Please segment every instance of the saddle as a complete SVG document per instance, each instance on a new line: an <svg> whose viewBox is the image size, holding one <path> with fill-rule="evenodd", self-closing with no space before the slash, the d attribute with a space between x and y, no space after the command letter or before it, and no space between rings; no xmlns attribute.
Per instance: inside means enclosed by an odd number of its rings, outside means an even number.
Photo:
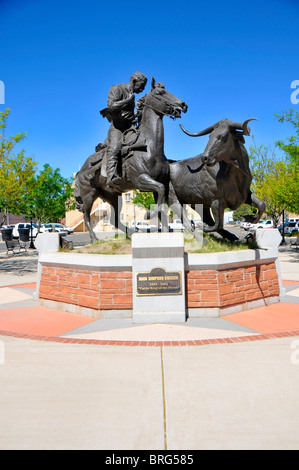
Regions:
<svg viewBox="0 0 299 470"><path fill-rule="evenodd" d="M142 151L147 152L147 145L145 140L140 135L139 130L134 127L131 127L123 133L123 140L120 155L121 160L129 158L133 156L134 150ZM95 153L93 157L95 161L94 165L101 162L101 176L107 177L106 166L107 168L107 150L106 152L107 145L106 140L104 144L98 144L96 147L96 152L99 150L100 154L97 159ZM100 151L106 149L102 152Z"/></svg>

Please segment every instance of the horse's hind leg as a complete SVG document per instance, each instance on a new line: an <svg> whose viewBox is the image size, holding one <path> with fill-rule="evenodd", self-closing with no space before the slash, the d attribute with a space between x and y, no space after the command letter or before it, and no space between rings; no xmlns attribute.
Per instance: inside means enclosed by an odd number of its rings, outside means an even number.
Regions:
<svg viewBox="0 0 299 470"><path fill-rule="evenodd" d="M169 232L168 221L165 207L162 207L162 210L158 210L158 231L160 231L160 224L162 228L163 233L164 232ZM154 193L154 198L156 206L157 208L158 206L158 194L156 193ZM151 216L151 211L150 214Z"/></svg>
<svg viewBox="0 0 299 470"><path fill-rule="evenodd" d="M122 198L121 193L117 193L107 197L106 195L105 199L111 206L111 212L110 221L111 223L115 228L120 230L130 237L134 232L134 231L130 229L126 226L120 221L120 217L122 206Z"/></svg>
<svg viewBox="0 0 299 470"><path fill-rule="evenodd" d="M91 226L91 216L90 218L92 207L94 202L97 197L97 193L94 191L90 192L84 199L83 197L83 206L84 220L85 224L88 229L90 236L91 239L91 243L94 243L97 239L97 238Z"/></svg>
<svg viewBox="0 0 299 470"><path fill-rule="evenodd" d="M177 216L182 222L186 231L192 234L198 242L203 243L203 239L202 234L200 231L196 231L192 225L188 217L185 205L181 204L178 199L172 184L170 184L169 188L168 203L170 208Z"/></svg>

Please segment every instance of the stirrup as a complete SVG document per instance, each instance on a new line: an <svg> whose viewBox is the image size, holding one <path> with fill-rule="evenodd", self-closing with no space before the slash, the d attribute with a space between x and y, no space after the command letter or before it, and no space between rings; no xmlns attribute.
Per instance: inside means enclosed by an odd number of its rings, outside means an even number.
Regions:
<svg viewBox="0 0 299 470"><path fill-rule="evenodd" d="M116 187L120 186L122 182L122 178L121 177L117 175L113 175L111 179L109 177L107 180L107 186L112 187Z"/></svg>

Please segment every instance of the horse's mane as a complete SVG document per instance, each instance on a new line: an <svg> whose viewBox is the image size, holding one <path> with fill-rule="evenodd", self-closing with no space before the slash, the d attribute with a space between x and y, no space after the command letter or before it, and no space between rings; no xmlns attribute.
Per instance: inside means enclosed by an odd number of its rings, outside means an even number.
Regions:
<svg viewBox="0 0 299 470"><path fill-rule="evenodd" d="M147 94L137 100L136 104L138 121L140 125L141 119L142 121L143 112L145 105L146 98L149 94L150 95L154 88L152 88ZM162 82L158 82L155 84L155 88L160 88L165 89L165 87L163 83Z"/></svg>
<svg viewBox="0 0 299 470"><path fill-rule="evenodd" d="M143 112L145 104L145 99L147 95L144 96L138 99L138 101L136 103L137 112L138 124L140 124L143 116Z"/></svg>

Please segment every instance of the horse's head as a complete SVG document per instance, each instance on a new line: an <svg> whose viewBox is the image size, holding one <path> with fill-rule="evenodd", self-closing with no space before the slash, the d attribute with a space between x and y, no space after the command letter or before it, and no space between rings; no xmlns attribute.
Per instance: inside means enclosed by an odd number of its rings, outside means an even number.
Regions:
<svg viewBox="0 0 299 470"><path fill-rule="evenodd" d="M191 133L185 130L182 125L180 125L182 129L187 135L195 137L210 134L208 143L202 155L202 159L205 164L209 166L213 166L221 160L230 163L236 159L240 150L240 145L243 145L245 141L243 135L250 135L250 130L247 123L251 120L257 120L257 118L250 118L243 123L239 123L226 119L222 120L202 131L197 133ZM243 132L238 132L239 129Z"/></svg>
<svg viewBox="0 0 299 470"><path fill-rule="evenodd" d="M153 77L151 85L151 91L145 96L139 100L139 106L142 107L144 106L153 109L157 114L162 115L167 115L173 119L181 117L181 112L187 113L188 106L181 100L166 90L164 84L160 83L161 82L156 83Z"/></svg>

